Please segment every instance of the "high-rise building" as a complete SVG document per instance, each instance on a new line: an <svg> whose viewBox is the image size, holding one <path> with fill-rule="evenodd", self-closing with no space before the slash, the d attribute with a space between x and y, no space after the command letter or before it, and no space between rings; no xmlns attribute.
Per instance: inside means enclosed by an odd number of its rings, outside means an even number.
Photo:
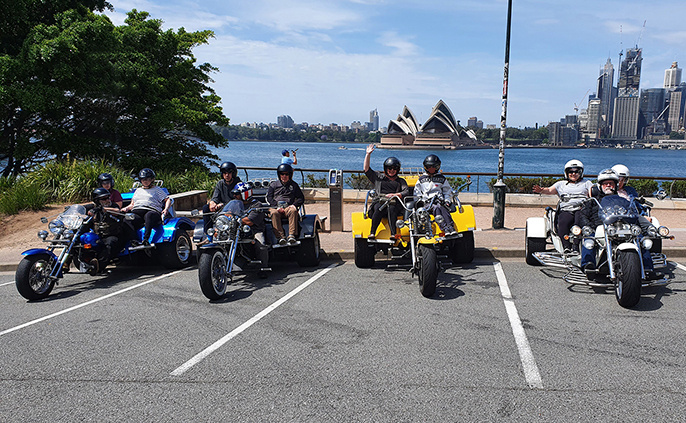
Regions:
<svg viewBox="0 0 686 423"><path fill-rule="evenodd" d="M639 97L620 96L616 98L614 110L613 123L612 138L627 140L636 140L638 135Z"/></svg>
<svg viewBox="0 0 686 423"><path fill-rule="evenodd" d="M639 94L641 68L642 58L642 50L637 47L627 49L625 58L621 63L618 81L618 95L615 100L612 123L612 137L625 140L636 140L638 136Z"/></svg>
<svg viewBox="0 0 686 423"><path fill-rule="evenodd" d="M478 120L477 117L470 117L468 120L468 127L476 127L477 121Z"/></svg>
<svg viewBox="0 0 686 423"><path fill-rule="evenodd" d="M591 139L597 139L599 136L601 103L601 99L596 98L589 101L588 105L587 114L587 124L585 134L588 134Z"/></svg>
<svg viewBox="0 0 686 423"><path fill-rule="evenodd" d="M377 131L379 128L379 117L377 109L373 109L375 110L370 111L370 115L369 122L370 123L369 127L371 131Z"/></svg>
<svg viewBox="0 0 686 423"><path fill-rule="evenodd" d="M602 132L612 124L611 120L614 100L613 96L614 68L609 57L606 63L601 71L597 81L597 95L601 102L600 104L599 119L599 126Z"/></svg>
<svg viewBox="0 0 686 423"><path fill-rule="evenodd" d="M669 126L668 130L673 131L679 131L684 125L684 120L686 97L686 84L681 84L680 86L670 93L669 102L668 124Z"/></svg>
<svg viewBox="0 0 686 423"><path fill-rule="evenodd" d="M642 57L642 49L637 47L626 49L626 58L622 61L619 74L618 85L618 97L638 97L639 92Z"/></svg>
<svg viewBox="0 0 686 423"><path fill-rule="evenodd" d="M648 134L655 134L664 132L664 123L666 120L666 114L661 113L665 110L665 89L661 88L650 88L641 90L639 109L639 132L640 138Z"/></svg>
<svg viewBox="0 0 686 423"><path fill-rule="evenodd" d="M548 126L549 142L550 146L558 146L562 145L562 126L560 122L549 122Z"/></svg>
<svg viewBox="0 0 686 423"><path fill-rule="evenodd" d="M294 124L294 122L292 118L288 115L281 115L277 117L277 125L282 128L293 128Z"/></svg>
<svg viewBox="0 0 686 423"><path fill-rule="evenodd" d="M665 70L664 85L664 89L673 89L678 87L681 83L682 69L677 67L679 66L676 61L672 63L670 68Z"/></svg>

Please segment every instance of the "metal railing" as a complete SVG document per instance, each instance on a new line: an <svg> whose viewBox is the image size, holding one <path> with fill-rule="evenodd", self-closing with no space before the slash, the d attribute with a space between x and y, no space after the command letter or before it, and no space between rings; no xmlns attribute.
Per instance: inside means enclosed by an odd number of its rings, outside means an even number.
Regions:
<svg viewBox="0 0 686 423"><path fill-rule="evenodd" d="M475 186L477 195L479 193L480 182L481 178L489 178L489 181L497 176L497 172L442 172L444 176L472 177L476 177ZM512 177L545 178L556 178L561 179L564 177L560 174L515 173L509 173L505 172L503 178ZM298 168L294 168L294 172L301 175L301 187L305 182L305 174L315 174L319 173L328 174L330 169ZM686 181L686 177L667 177L659 176L655 177L643 176L633 176L632 174L631 179L636 179L662 181ZM243 170L246 176L246 180L250 178L248 171L252 170L263 171L271 171L275 173L275 168L271 167L249 167L238 167L238 169ZM399 176L423 173L423 168L402 168ZM364 170L341 170L343 174L364 174ZM584 174L584 177L594 179L598 174ZM276 174L272 179L276 180ZM491 192L490 191L481 191L483 192ZM671 198L671 191L669 195Z"/></svg>

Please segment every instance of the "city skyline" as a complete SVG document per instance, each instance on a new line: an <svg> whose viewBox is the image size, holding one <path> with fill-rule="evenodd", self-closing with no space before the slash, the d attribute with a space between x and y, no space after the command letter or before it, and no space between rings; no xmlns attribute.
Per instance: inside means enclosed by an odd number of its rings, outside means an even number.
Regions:
<svg viewBox="0 0 686 423"><path fill-rule="evenodd" d="M441 2L437 1L335 0L320 2L308 0L244 2L207 0L110 0L116 11L107 13L116 25L123 24L126 12L134 8L151 12L151 18L163 20L165 29L213 30L217 36L207 45L193 49L199 63L208 62L221 70L211 75L226 115L235 125L245 121L270 122L286 112L297 122L346 123L365 119L370 109L378 109L380 126L386 126L405 105L417 112L420 123L428 118L432 105L442 98L462 122L475 115L486 124L498 123L500 117L507 4L506 0ZM572 113L588 89L595 92L598 74L608 57L618 70L618 53L637 44L643 49L641 88L662 88L665 70L675 61L686 63L686 32L683 21L686 4L668 1L655 4L633 1L615 2L578 1L571 4L535 1L514 1L513 8L507 126L513 127L540 126Z"/></svg>

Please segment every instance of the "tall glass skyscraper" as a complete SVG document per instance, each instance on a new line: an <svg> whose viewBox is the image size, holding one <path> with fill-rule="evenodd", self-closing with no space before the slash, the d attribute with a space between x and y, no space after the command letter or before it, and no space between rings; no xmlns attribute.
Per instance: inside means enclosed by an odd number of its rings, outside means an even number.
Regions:
<svg viewBox="0 0 686 423"><path fill-rule="evenodd" d="M642 50L639 47L626 49L626 56L622 62L620 68L618 82L618 96L615 100L613 117L612 136L614 138L626 140L636 140L638 135L639 92L642 56L641 57Z"/></svg>
<svg viewBox="0 0 686 423"><path fill-rule="evenodd" d="M611 61L609 57L601 72L597 82L597 95L600 100L600 118L599 125L602 134L604 129L612 125L612 115L614 99L613 96L614 68Z"/></svg>
<svg viewBox="0 0 686 423"><path fill-rule="evenodd" d="M678 87L681 83L682 69L678 67L678 62L673 62L670 68L665 70L664 87L666 89L673 89Z"/></svg>

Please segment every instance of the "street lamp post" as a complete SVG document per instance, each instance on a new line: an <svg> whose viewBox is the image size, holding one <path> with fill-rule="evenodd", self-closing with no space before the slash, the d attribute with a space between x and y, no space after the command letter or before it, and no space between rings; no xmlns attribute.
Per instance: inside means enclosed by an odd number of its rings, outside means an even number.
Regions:
<svg viewBox="0 0 686 423"><path fill-rule="evenodd" d="M492 224L492 229L500 229L504 227L506 185L503 181L504 167L504 147L506 136L506 124L509 70L509 56L510 42L511 22L512 0L508 0L508 8L505 55L504 75L500 132L499 153L498 171L497 180L493 187L494 209Z"/></svg>

